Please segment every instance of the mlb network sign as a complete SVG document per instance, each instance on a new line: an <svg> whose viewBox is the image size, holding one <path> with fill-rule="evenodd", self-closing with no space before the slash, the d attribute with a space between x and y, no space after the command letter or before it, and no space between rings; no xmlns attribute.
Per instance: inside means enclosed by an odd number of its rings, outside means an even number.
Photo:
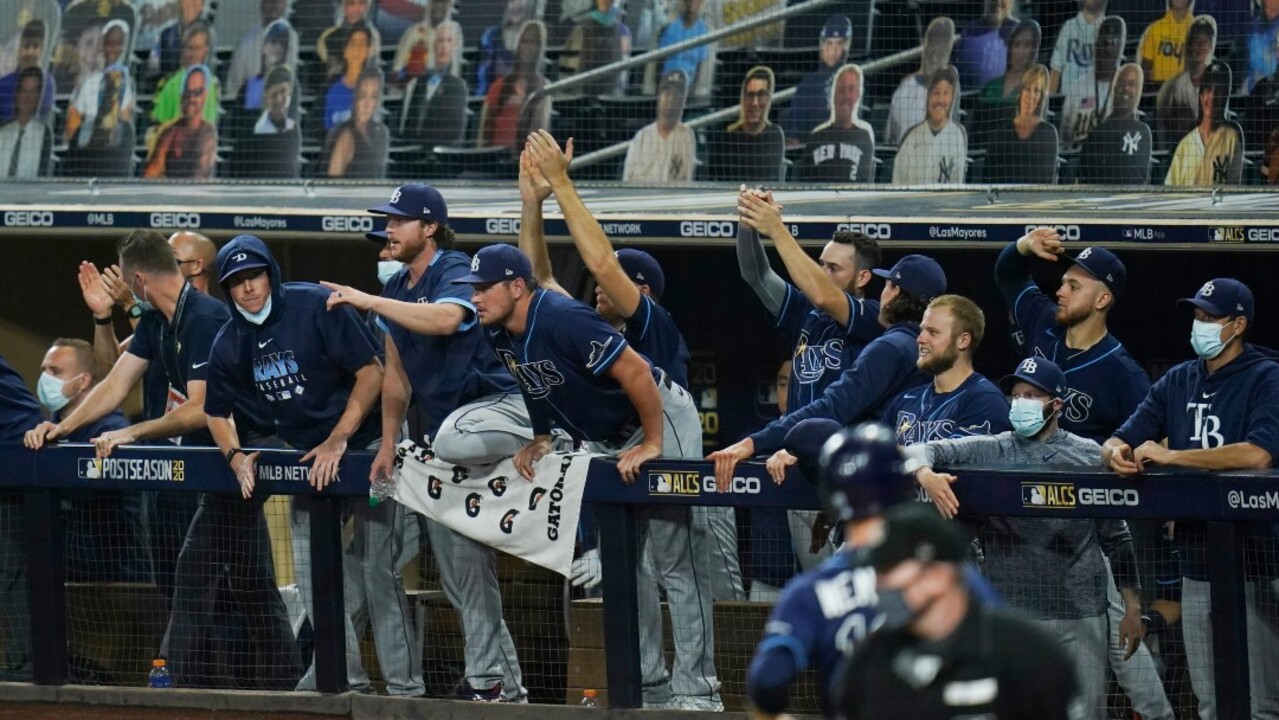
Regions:
<svg viewBox="0 0 1279 720"><path fill-rule="evenodd" d="M1140 504L1139 491L1131 488L1077 488L1074 483L1021 483L1021 491L1023 506L1027 508L1056 509L1068 509L1080 506L1111 506L1134 507Z"/></svg>
<svg viewBox="0 0 1279 720"><path fill-rule="evenodd" d="M80 458L78 462L78 477L82 479L101 480L167 482L179 483L185 481L185 460L149 459Z"/></svg>
<svg viewBox="0 0 1279 720"><path fill-rule="evenodd" d="M726 494L760 494L762 485L760 478L735 476L725 488L719 488L713 475L703 475L697 471L677 470L679 471L649 471L648 476L648 493L653 496L675 496L696 497L704 493L711 494L721 493Z"/></svg>

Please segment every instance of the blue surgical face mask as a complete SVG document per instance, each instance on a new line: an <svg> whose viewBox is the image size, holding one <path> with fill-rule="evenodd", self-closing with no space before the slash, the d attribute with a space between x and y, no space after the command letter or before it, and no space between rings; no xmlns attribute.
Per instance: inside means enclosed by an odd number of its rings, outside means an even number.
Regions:
<svg viewBox="0 0 1279 720"><path fill-rule="evenodd" d="M37 394L40 404L49 411L55 413L61 410L69 403L72 398L67 397L64 393L65 384L71 381L63 381L50 373L46 372L41 374L37 387ZM78 379L78 375L71 380Z"/></svg>
<svg viewBox="0 0 1279 720"><path fill-rule="evenodd" d="M272 296L268 295L266 301L261 310L256 313L251 313L245 310L237 304L235 304L236 310L249 322L256 325L262 325L270 314L272 307Z"/></svg>
<svg viewBox="0 0 1279 720"><path fill-rule="evenodd" d="M153 304L139 296L130 284L130 290L135 303L141 308L142 312L147 312L153 310L154 308ZM143 295L147 295L145 284L143 284Z"/></svg>
<svg viewBox="0 0 1279 720"><path fill-rule="evenodd" d="M1215 359L1223 350L1230 340L1223 342L1220 337L1222 326L1216 323L1195 319L1193 323L1191 337L1191 345L1198 357L1205 360ZM1230 339L1233 340L1233 334Z"/></svg>
<svg viewBox="0 0 1279 720"><path fill-rule="evenodd" d="M378 262L378 279L384 287L394 275L405 266L402 262L393 260L383 260Z"/></svg>
<svg viewBox="0 0 1279 720"><path fill-rule="evenodd" d="M1043 411L1046 404L1031 398L1013 398L1009 413L1009 420L1015 432L1024 437L1033 437L1043 428L1047 421Z"/></svg>

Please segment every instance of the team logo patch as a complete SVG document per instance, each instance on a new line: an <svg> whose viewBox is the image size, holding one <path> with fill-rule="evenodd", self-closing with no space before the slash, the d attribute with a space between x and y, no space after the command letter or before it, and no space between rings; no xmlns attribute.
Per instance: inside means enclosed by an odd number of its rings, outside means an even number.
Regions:
<svg viewBox="0 0 1279 720"><path fill-rule="evenodd" d="M510 534L513 532L513 525L515 518L519 515L520 511L515 509L511 509L504 514L499 523L499 527L503 533Z"/></svg>
<svg viewBox="0 0 1279 720"><path fill-rule="evenodd" d="M492 479L488 482L488 486L495 497L499 497L503 496L507 489L508 478L505 476L499 476Z"/></svg>
<svg viewBox="0 0 1279 720"><path fill-rule="evenodd" d="M547 493L546 489L539 487L535 487L530 493L528 504L528 509L531 513L536 510L539 503Z"/></svg>
<svg viewBox="0 0 1279 720"><path fill-rule="evenodd" d="M480 514L482 497L477 493L470 493L465 500L465 508L468 516L474 518Z"/></svg>
<svg viewBox="0 0 1279 720"><path fill-rule="evenodd" d="M595 365L602 360L606 351L613 341L611 337L603 343L596 341L590 341L590 351L586 367L588 368L594 368Z"/></svg>

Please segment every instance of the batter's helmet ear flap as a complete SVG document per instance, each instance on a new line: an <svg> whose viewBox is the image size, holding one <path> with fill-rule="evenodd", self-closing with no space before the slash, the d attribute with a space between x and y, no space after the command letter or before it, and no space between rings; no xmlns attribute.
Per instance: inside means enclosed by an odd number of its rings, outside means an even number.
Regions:
<svg viewBox="0 0 1279 720"><path fill-rule="evenodd" d="M913 479L907 472L903 456L896 443L892 430L880 423L866 423L855 427L841 429L825 442L819 460L821 493L828 509L841 522L880 514L889 508L913 499Z"/></svg>

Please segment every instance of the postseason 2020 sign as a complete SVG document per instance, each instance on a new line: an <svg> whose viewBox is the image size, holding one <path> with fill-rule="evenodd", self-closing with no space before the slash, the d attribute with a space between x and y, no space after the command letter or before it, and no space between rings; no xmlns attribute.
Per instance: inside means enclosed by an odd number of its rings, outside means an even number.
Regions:
<svg viewBox="0 0 1279 720"><path fill-rule="evenodd" d="M411 441L403 441L397 448L395 481L392 498L469 538L539 565L567 577L572 563L581 503L590 461L596 455L587 453L550 454L535 464L534 481L524 480L510 459L491 465L466 466L447 463L434 458L430 450Z"/></svg>

